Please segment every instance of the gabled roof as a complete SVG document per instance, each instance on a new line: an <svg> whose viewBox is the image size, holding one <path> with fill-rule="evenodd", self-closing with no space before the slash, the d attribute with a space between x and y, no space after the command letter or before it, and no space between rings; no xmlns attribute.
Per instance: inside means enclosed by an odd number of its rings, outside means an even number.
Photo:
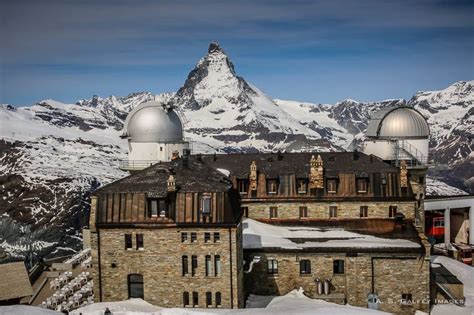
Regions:
<svg viewBox="0 0 474 315"><path fill-rule="evenodd" d="M311 157L320 155L323 161L324 170L326 175L336 176L340 173L354 173L361 176L366 176L371 173L386 172L399 172L397 168L372 155L367 155L361 152L304 152L300 153L257 153L203 155L202 160L210 166L216 169L228 170L233 175L240 177L247 177L249 172L252 161L256 161L258 171L265 173L268 177L275 177L286 174L294 174L301 179L309 176Z"/></svg>
<svg viewBox="0 0 474 315"><path fill-rule="evenodd" d="M0 264L0 273L1 277L0 284L0 301L20 298L33 295L33 291L28 275L24 262L15 262L13 263Z"/></svg>
<svg viewBox="0 0 474 315"><path fill-rule="evenodd" d="M225 175L203 162L198 160L198 156L189 156L187 164L183 159L167 162L162 162L140 171L103 187L96 191L94 195L113 192L125 193L130 192L140 192L151 193L154 197L166 196L167 192L167 181L170 175L174 176L178 190L181 192L216 192L220 191L225 192L229 190L233 185Z"/></svg>

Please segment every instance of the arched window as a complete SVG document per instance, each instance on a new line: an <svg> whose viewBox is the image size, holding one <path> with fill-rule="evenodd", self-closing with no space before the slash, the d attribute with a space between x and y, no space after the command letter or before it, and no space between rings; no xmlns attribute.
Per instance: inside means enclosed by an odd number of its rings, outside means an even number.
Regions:
<svg viewBox="0 0 474 315"><path fill-rule="evenodd" d="M128 286L129 298L140 298L144 299L144 297L143 276L140 274L129 274L128 277Z"/></svg>
<svg viewBox="0 0 474 315"><path fill-rule="evenodd" d="M183 306L185 307L189 306L190 303L189 298L189 292L183 292Z"/></svg>

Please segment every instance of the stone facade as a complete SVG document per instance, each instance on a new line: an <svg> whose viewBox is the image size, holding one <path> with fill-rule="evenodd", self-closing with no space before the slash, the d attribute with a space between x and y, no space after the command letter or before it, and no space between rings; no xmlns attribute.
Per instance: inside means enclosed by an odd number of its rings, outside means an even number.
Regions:
<svg viewBox="0 0 474 315"><path fill-rule="evenodd" d="M164 228L150 229L124 228L118 229L102 228L93 232L91 239L93 265L101 268L95 268L93 273L96 296L96 301L116 301L128 299L128 274L143 274L144 290L144 298L147 302L164 307L183 307L183 292L198 292L199 302L195 307L206 308L206 292L212 292L212 307L216 307L215 293L220 292L222 301L220 307L227 308L243 307L243 292L242 231L240 226L229 228L210 227L205 229L201 228ZM188 275L182 276L182 255L188 256ZM133 243L132 250L126 250L124 242L125 234L131 234ZM144 245L142 249L136 249L136 234L143 234ZM221 273L216 276L214 260L216 255L220 256L221 266ZM191 275L191 256L197 256L197 268L194 276ZM210 275L206 277L206 267L205 258L207 254L211 257ZM210 233L211 237L210 242L205 242L203 233ZM181 243L181 233L187 233L188 240ZM191 233L196 233L196 242L191 242ZM219 240L214 242L214 233L219 233ZM98 248L100 248L100 259L99 255Z"/></svg>
<svg viewBox="0 0 474 315"><path fill-rule="evenodd" d="M429 311L429 258L415 254L392 253L390 254L362 253L352 256L345 253L320 253L246 252L247 259L251 260L252 256L262 256L261 261L254 265L252 272L245 275L245 286L247 294L273 295L284 295L292 290L302 287L309 296L341 304L347 303L354 306L367 307L367 295L372 292L372 271L374 275L374 291L378 296L380 303L378 304L379 310L400 314L414 314L416 310ZM318 295L316 279L324 280L330 278L330 295ZM278 263L278 274L268 274L267 269L267 263L268 259L276 259ZM311 274L300 274L300 260L309 260L311 264ZM344 260L344 274L334 274L333 264L334 260ZM412 294L413 304L402 304L402 294Z"/></svg>
<svg viewBox="0 0 474 315"><path fill-rule="evenodd" d="M270 207L277 207L278 219L300 219L300 207L304 206L307 207L307 219L330 219L329 210L329 206L337 206L337 217L332 219L344 218L350 219L360 218L360 206L368 206L368 214L367 218L371 219L376 218L389 218L389 206L397 206L397 213L402 213L406 219L414 219L416 206L416 201L397 201L393 202L383 201L378 202L371 200L365 202L359 202L355 201L347 202L340 201L328 202L304 202L300 201L292 202L245 202L241 205L248 208L248 217L254 219L270 219Z"/></svg>

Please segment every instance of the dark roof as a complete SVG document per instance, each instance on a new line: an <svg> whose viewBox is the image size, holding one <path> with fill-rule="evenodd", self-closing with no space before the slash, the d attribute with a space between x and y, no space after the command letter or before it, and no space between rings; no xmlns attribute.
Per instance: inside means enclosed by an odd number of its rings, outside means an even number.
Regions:
<svg viewBox="0 0 474 315"><path fill-rule="evenodd" d="M258 171L265 173L268 177L277 177L284 174L294 174L298 177L303 178L307 177L309 173L311 157L320 155L323 161L323 166L326 174L336 176L340 173L355 173L361 176L366 176L371 173L386 172L398 172L397 168L370 154L370 156L360 152L306 152L302 153L258 153L202 155L202 160L207 164L215 168L227 169L232 174L238 177L247 177L249 172L251 162L256 161Z"/></svg>
<svg viewBox="0 0 474 315"><path fill-rule="evenodd" d="M94 192L95 195L103 193L120 192L120 193L135 192L143 192L152 193L155 197L166 196L167 192L167 180L171 174L174 176L178 190L181 192L214 192L221 191L226 192L232 187L232 183L225 175L199 160L197 156L189 156L187 166L185 161L181 159L169 162L165 162L159 163L105 186Z"/></svg>
<svg viewBox="0 0 474 315"><path fill-rule="evenodd" d="M33 291L28 275L24 262L15 262L13 263L0 264L0 274L2 278L0 282L0 301L20 298L33 295Z"/></svg>

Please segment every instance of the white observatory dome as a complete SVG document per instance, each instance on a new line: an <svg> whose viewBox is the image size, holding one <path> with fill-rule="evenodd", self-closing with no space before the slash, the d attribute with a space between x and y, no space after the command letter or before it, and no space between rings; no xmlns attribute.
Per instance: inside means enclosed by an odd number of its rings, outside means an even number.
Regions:
<svg viewBox="0 0 474 315"><path fill-rule="evenodd" d="M371 138L412 139L423 139L429 137L429 127L425 118L416 110L412 107L406 106L398 106L396 107L392 107L380 110L374 114L368 126L366 135Z"/></svg>
<svg viewBox="0 0 474 315"><path fill-rule="evenodd" d="M178 142L183 140L183 127L180 119L176 113L170 108L159 102L151 101L139 105L128 115L124 125L123 133L121 137L127 138L132 142L158 142L162 143L169 142Z"/></svg>

